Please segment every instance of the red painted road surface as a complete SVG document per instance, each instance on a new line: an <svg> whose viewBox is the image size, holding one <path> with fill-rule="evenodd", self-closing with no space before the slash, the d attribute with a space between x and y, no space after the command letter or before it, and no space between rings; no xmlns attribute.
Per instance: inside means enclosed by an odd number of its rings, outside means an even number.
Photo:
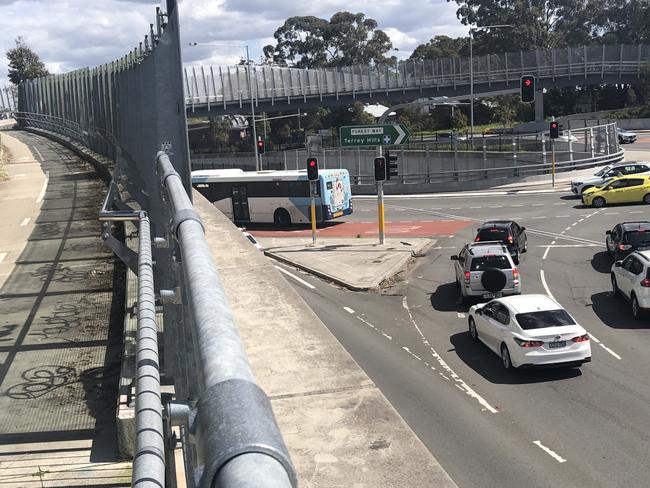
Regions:
<svg viewBox="0 0 650 488"><path fill-rule="evenodd" d="M469 221L457 220L430 220L426 221L406 221L386 222L386 237L425 237L454 235L460 230L473 223ZM320 237L371 237L378 234L377 222L339 222L337 223L328 223L320 226L317 232ZM307 237L311 235L311 227L296 226L288 229L275 229L271 227L248 227L247 231L258 237Z"/></svg>

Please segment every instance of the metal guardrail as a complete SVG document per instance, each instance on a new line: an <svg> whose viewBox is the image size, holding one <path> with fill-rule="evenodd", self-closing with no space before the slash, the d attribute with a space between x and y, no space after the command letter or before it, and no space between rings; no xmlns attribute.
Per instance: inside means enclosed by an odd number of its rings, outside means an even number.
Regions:
<svg viewBox="0 0 650 488"><path fill-rule="evenodd" d="M26 81L18 87L18 109L13 111L19 127L43 130L67 145L85 146L79 150L115 167L105 201L99 213L104 241L138 276L137 328L135 389L136 433L132 487L176 487L176 479L165 476L166 464L179 440L182 448L186 483L191 488L243 488L263 486L285 488L297 486L297 477L273 415L269 399L256 384L242 346L198 216L192 208L189 157L185 111L177 109L183 104L181 51L177 0L166 0L167 11L157 10L156 20L140 45L121 59L95 68ZM114 226L123 221L139 222L139 250L134 252L112 234ZM164 373L167 382L173 382L175 396L167 405L161 406L160 375ZM163 329L160 346L156 321L162 313Z"/></svg>
<svg viewBox="0 0 650 488"><path fill-rule="evenodd" d="M252 97L256 104L300 106L312 98L322 102L332 98L368 99L393 93L457 90L459 95L467 94L470 81L470 60L467 56L429 60L404 60L394 65L362 65L317 69L305 69L263 66L208 67L202 66L185 68L185 102L189 112L206 110L215 113L227 111L231 108L243 109ZM605 45L584 46L472 56L475 93L493 91L503 85L518 88L520 76L533 73L540 81L540 86L547 81L551 84L557 80L591 80L595 83L609 77L630 79L639 77L642 64L650 61L650 45ZM252 92L247 81L247 69L252 73Z"/></svg>

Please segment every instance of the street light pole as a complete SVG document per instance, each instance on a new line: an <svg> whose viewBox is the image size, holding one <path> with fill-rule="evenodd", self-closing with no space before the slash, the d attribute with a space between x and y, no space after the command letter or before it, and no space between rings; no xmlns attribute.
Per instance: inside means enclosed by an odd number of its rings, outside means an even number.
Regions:
<svg viewBox="0 0 650 488"><path fill-rule="evenodd" d="M257 143L257 136L255 120L255 110L254 103L252 77L250 64L249 49L248 45L230 44L223 44L219 43L215 44L209 43L204 43L190 42L189 45L194 46L221 47L242 47L246 49L246 70L248 81L248 85L250 101L250 107L252 119L253 142L253 146L255 158L255 164L256 170L260 170L260 164Z"/></svg>

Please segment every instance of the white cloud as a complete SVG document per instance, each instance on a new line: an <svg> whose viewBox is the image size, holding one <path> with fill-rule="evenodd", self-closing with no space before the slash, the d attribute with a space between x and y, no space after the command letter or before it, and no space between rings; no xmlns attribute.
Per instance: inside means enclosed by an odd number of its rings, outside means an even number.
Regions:
<svg viewBox="0 0 650 488"><path fill-rule="evenodd" d="M186 64L233 64L246 54L243 48L219 47L188 47L190 41L249 45L252 59L257 60L262 56L262 47L273 41L273 33L289 16L312 15L327 19L337 11L362 12L378 21L379 27L389 34L393 42L401 51L410 50L434 36L442 34L453 36L464 35L465 29L455 17L456 4L441 0L423 0L416 2L404 0L361 0L353 2L346 0L321 0L317 2L296 2L292 0L182 0L180 8L183 57ZM162 3L155 0L0 0L0 84L6 83L7 65L4 53L13 46L15 37L23 36L53 72L64 72L86 66L93 66L116 59L137 45L149 30L149 23L154 21L155 7Z"/></svg>

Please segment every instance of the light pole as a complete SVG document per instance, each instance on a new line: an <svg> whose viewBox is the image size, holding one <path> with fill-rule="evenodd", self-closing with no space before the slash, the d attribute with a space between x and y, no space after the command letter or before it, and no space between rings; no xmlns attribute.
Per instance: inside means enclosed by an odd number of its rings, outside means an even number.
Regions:
<svg viewBox="0 0 650 488"><path fill-rule="evenodd" d="M250 106L252 119L253 141L253 145L256 164L255 163L256 171L260 169L259 157L257 145L257 136L255 120L255 115L254 100L252 86L252 77L250 65L249 49L248 45L232 44L223 44L219 43L215 44L209 43L204 43L190 42L189 45L192 46L224 47L236 47L245 48L246 52L246 68L250 100Z"/></svg>
<svg viewBox="0 0 650 488"><path fill-rule="evenodd" d="M473 33L479 30L512 27L512 25L506 24L499 24L495 25L490 25L478 27L474 27L470 28L469 33L470 61L470 137L473 141L474 129L474 93L473 70Z"/></svg>

